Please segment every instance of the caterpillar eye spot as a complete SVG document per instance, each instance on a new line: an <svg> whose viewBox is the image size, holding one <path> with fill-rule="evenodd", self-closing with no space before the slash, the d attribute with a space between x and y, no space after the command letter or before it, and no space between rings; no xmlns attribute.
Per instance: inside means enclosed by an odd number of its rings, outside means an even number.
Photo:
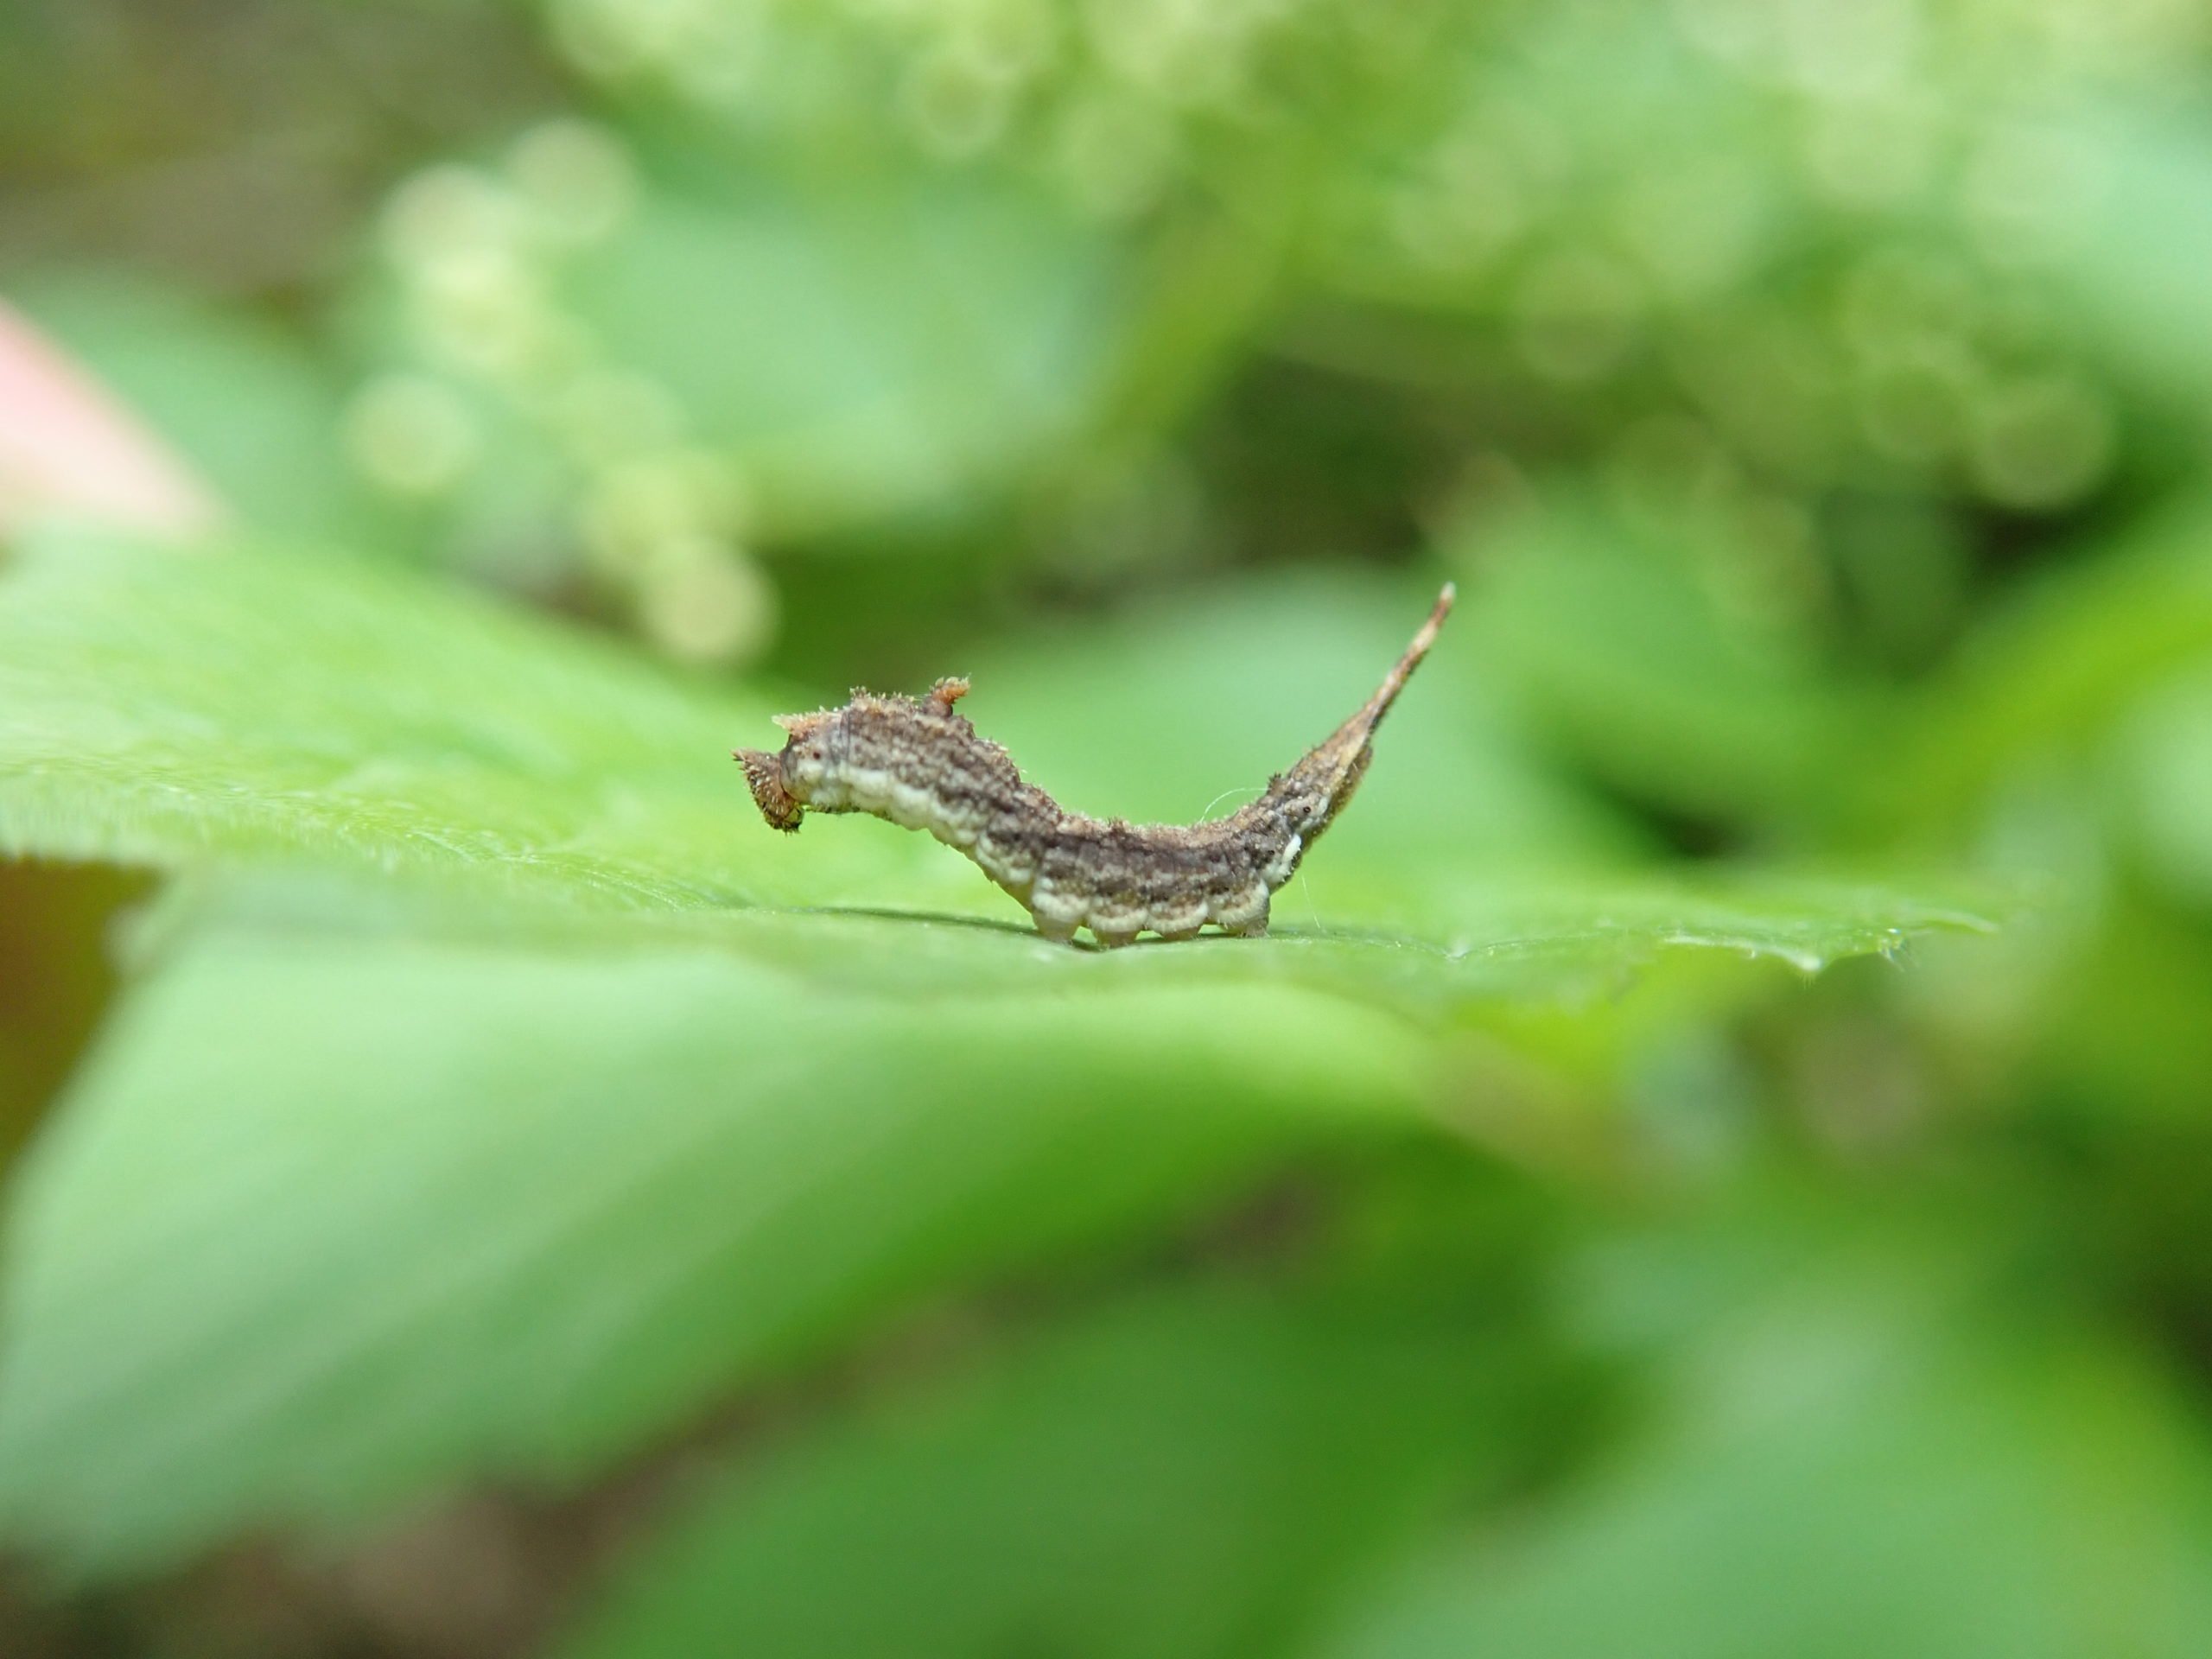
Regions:
<svg viewBox="0 0 2212 1659"><path fill-rule="evenodd" d="M778 830L795 830L805 805L790 791L795 785L829 811L864 811L931 834L975 860L988 876L1028 909L1041 934L1064 940L1084 925L1103 946L1125 945L1143 931L1187 940L1209 923L1239 937L1265 933L1271 893L1292 879L1310 847L1351 798L1371 761L1373 734L1433 643L1456 596L1448 582L1408 647L1365 705L1292 767L1271 779L1262 797L1228 817L1186 826L1135 825L1063 811L1046 792L1025 781L1003 747L980 736L951 707L969 689L965 679L938 680L926 700L857 692L842 709L775 718L791 738L784 756L737 751L763 818ZM839 759L832 762L818 728L834 718L841 735ZM804 762L804 775L786 777L790 760Z"/></svg>

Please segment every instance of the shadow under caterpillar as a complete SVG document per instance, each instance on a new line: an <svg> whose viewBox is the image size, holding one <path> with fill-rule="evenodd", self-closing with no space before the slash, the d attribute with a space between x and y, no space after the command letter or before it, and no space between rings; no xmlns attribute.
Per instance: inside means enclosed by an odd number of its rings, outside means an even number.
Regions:
<svg viewBox="0 0 2212 1659"><path fill-rule="evenodd" d="M1003 747L982 737L953 705L969 690L966 679L941 679L925 699L858 692L839 709L776 718L789 737L782 751L735 750L763 817L778 830L796 831L804 812L867 813L928 832L972 858L986 874L1029 911L1040 935L1064 942L1086 925L1103 946L1123 946L1147 930L1170 940L1192 938L1208 923L1241 937L1266 932L1272 893L1291 880L1306 852L1351 799L1371 760L1373 733L1433 643L1456 593L1447 582L1426 622L1369 702L1289 770L1272 778L1262 797L1229 817L1187 826L1137 825L1063 810L1045 791L1026 781Z"/></svg>

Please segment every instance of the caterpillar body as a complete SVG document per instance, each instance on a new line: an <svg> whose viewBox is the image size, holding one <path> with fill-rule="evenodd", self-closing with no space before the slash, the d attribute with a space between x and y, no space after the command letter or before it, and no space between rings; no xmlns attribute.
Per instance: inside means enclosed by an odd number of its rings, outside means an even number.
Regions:
<svg viewBox="0 0 2212 1659"><path fill-rule="evenodd" d="M1446 583L1428 618L1368 702L1288 770L1272 778L1262 797L1228 817L1188 826L1135 824L1065 810L1022 774L1002 747L981 736L954 705L969 689L965 679L941 679L925 699L857 692L840 709L777 717L788 739L782 751L735 750L759 809L772 828L795 832L805 812L866 813L927 832L972 858L987 875L1030 912L1040 935L1065 942L1086 925L1102 946L1123 946L1147 931L1173 941L1195 937L1208 925L1248 938L1266 932L1272 893L1291 880L1306 853L1349 802L1371 761L1373 733L1433 642L1456 594Z"/></svg>

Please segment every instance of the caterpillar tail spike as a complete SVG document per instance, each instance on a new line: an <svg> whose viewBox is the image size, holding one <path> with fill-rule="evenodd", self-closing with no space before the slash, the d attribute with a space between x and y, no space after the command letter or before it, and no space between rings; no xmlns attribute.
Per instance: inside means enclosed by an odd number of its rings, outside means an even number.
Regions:
<svg viewBox="0 0 2212 1659"><path fill-rule="evenodd" d="M778 830L797 831L805 813L865 813L927 832L963 853L1030 912L1041 935L1065 942L1085 925L1103 946L1125 945L1147 931L1170 940L1194 938L1208 924L1247 938L1266 932L1272 893L1291 880L1305 855L1351 800L1371 761L1374 733L1434 642L1456 595L1449 582L1405 652L1364 705L1288 770L1272 778L1262 797L1228 817L1186 826L1134 824L1067 811L1023 777L1004 747L981 736L954 705L969 690L965 679L941 679L925 699L857 692L842 708L777 718L788 738L781 751L735 750L763 818Z"/></svg>

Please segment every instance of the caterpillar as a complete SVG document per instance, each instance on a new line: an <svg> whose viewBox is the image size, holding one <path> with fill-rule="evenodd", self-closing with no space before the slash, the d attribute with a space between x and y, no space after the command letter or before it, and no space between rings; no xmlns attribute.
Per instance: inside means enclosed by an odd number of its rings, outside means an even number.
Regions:
<svg viewBox="0 0 2212 1659"><path fill-rule="evenodd" d="M1170 941L1192 938L1208 924L1243 938L1266 933L1272 893L1291 880L1306 851L1348 804L1371 761L1373 733L1433 643L1456 594L1448 582L1408 647L1365 705L1288 770L1272 777L1261 798L1228 817L1186 826L1135 824L1063 810L1043 789L1026 781L1004 747L982 737L955 706L970 688L965 678L940 679L925 699L856 692L842 708L775 718L788 740L780 752L736 749L754 800L771 828L796 832L805 812L866 813L927 832L966 855L1031 913L1039 935L1065 943L1085 925L1103 947L1125 946L1147 931Z"/></svg>

